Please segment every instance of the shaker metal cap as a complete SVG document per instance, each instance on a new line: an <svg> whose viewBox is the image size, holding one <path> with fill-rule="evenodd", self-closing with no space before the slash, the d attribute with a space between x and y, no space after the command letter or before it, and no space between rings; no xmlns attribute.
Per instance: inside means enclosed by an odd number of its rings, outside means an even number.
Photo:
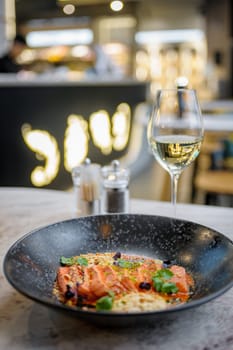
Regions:
<svg viewBox="0 0 233 350"><path fill-rule="evenodd" d="M130 173L128 169L120 167L120 162L117 160L113 160L109 166L106 166L101 169L103 180L103 186L107 188L123 188L127 187L129 183Z"/></svg>

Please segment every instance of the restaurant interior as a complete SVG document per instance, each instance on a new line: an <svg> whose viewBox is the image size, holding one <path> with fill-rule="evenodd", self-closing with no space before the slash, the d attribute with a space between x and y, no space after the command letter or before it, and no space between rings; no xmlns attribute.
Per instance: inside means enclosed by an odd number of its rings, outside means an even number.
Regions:
<svg viewBox="0 0 233 350"><path fill-rule="evenodd" d="M8 50L16 33L23 35L27 46L17 58L17 63L23 68L17 73L0 73L1 138L0 157L1 161L0 186L22 186L69 191L73 190L72 170L89 158L92 162L105 166L118 159L121 166L130 170L130 197L162 201L170 201L170 175L155 161L147 143L147 125L154 102L157 90L163 88L172 88L182 81L189 87L196 90L204 119L205 135L200 154L194 163L182 173L178 188L178 202L233 207L233 12L231 0L125 0L119 1L99 0L0 0L0 56Z"/></svg>

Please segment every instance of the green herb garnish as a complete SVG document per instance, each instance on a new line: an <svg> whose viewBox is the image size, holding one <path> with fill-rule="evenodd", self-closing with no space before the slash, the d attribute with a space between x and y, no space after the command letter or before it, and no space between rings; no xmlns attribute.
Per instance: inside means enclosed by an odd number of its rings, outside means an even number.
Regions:
<svg viewBox="0 0 233 350"><path fill-rule="evenodd" d="M158 271L155 274L152 279L155 290L158 292L169 294L176 293L178 292L178 288L175 283L169 281L174 274L173 273L173 272L168 269L162 269Z"/></svg>
<svg viewBox="0 0 233 350"><path fill-rule="evenodd" d="M108 296L101 297L101 298L97 300L96 305L96 310L99 311L107 310L111 310L113 305L114 293L110 291Z"/></svg>
<svg viewBox="0 0 233 350"><path fill-rule="evenodd" d="M73 257L69 258L67 258L63 256L60 258L60 261L61 265L65 265L70 266L74 264L74 259Z"/></svg>
<svg viewBox="0 0 233 350"><path fill-rule="evenodd" d="M86 258L82 257L78 257L77 260L77 262L76 263L82 266L88 266L88 260Z"/></svg>
<svg viewBox="0 0 233 350"><path fill-rule="evenodd" d="M161 290L162 293L173 294L171 293L176 293L178 292L178 288L175 283L171 282L166 282L164 283L163 284Z"/></svg>
<svg viewBox="0 0 233 350"><path fill-rule="evenodd" d="M63 256L60 258L60 262L62 266L63 265L69 266L77 264L83 266L87 266L88 264L88 260L86 258L82 257L71 257L67 258Z"/></svg>
<svg viewBox="0 0 233 350"><path fill-rule="evenodd" d="M168 280L174 275L172 271L168 269L160 269L162 270L158 270L155 275L155 277L161 278L165 280Z"/></svg>
<svg viewBox="0 0 233 350"><path fill-rule="evenodd" d="M117 265L123 268L135 268L141 265L141 263L139 262L135 262L127 260L121 259L117 259Z"/></svg>
<svg viewBox="0 0 233 350"><path fill-rule="evenodd" d="M161 292L163 284L163 282L161 278L157 277L153 277L152 279L154 287L155 288L157 292Z"/></svg>

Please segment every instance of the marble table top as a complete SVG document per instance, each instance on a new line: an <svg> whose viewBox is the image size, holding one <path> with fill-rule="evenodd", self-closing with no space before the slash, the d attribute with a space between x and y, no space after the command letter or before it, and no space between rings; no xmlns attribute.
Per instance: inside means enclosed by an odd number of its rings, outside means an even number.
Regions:
<svg viewBox="0 0 233 350"><path fill-rule="evenodd" d="M233 350L233 289L214 300L194 309L182 312L182 316L172 321L162 320L153 325L147 325L138 327L112 328L104 328L76 319L70 318L35 302L18 293L8 282L3 273L2 265L5 254L10 246L20 237L33 229L62 220L75 217L73 193L58 191L23 188L8 188L0 187L0 349L23 350L32 350L41 349L50 350L59 349L70 350L74 349L89 350L127 350L131 349L138 350L166 350L170 349L175 350L187 349L194 350ZM233 209L229 208L205 206L186 204L178 204L177 216L186 219L200 223L215 229L233 239ZM131 200L131 212L170 216L172 213L170 203L139 200Z"/></svg>

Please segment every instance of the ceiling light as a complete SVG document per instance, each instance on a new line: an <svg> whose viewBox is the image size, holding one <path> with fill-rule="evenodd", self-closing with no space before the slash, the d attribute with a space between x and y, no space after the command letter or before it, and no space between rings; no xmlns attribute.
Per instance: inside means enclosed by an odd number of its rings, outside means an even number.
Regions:
<svg viewBox="0 0 233 350"><path fill-rule="evenodd" d="M117 12L122 10L124 6L123 2L118 0L114 0L116 1L112 1L110 4L110 7L112 10Z"/></svg>
<svg viewBox="0 0 233 350"><path fill-rule="evenodd" d="M66 15L70 15L74 13L75 11L75 6L72 4L67 4L63 7L63 11Z"/></svg>

